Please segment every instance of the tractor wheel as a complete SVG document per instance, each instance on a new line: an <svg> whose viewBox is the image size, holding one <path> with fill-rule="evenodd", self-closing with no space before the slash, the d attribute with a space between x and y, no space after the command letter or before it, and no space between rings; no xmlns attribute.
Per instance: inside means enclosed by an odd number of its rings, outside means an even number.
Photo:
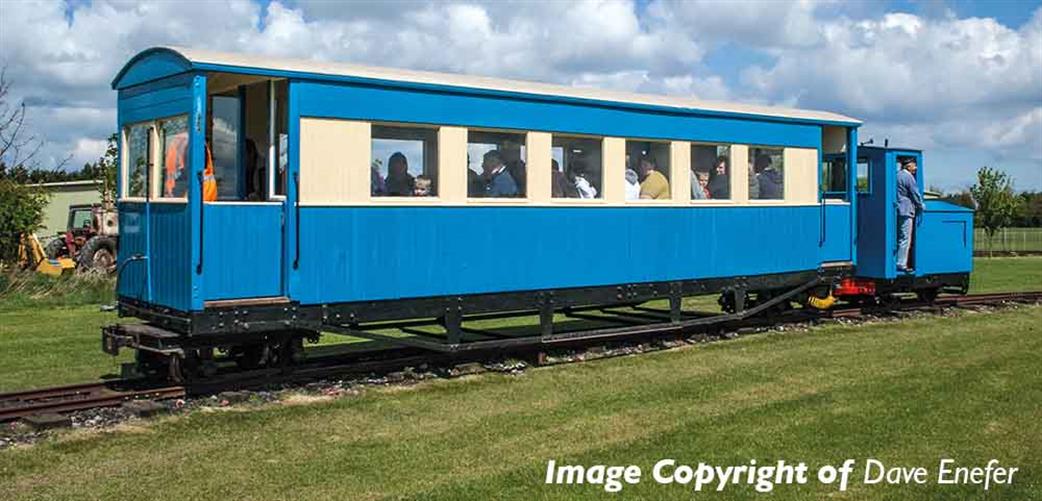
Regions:
<svg viewBox="0 0 1042 501"><path fill-rule="evenodd" d="M115 240L110 237L99 236L95 236L88 240L80 251L78 258L78 268L82 271L93 271L101 273L109 274L114 272L116 268L116 245Z"/></svg>
<svg viewBox="0 0 1042 501"><path fill-rule="evenodd" d="M57 237L48 243L44 250L45 256L49 259L57 259L60 257L68 257L68 251L63 237Z"/></svg>

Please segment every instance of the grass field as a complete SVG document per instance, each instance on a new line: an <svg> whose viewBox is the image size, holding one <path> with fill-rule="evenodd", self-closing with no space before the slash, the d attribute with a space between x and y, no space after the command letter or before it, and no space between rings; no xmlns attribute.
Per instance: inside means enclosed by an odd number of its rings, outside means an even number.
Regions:
<svg viewBox="0 0 1042 501"><path fill-rule="evenodd" d="M940 457L976 465L993 458L1021 469L1015 485L989 490L992 496L1011 499L1042 498L1042 336L1042 307L854 327L833 325L802 333L759 335L734 341L634 357L530 370L522 376L485 375L424 383L412 388L367 389L361 396L310 405L278 405L250 412L204 411L102 434L71 433L31 447L0 451L0 499L219 498L254 499L321 498L354 499L404 498L425 499L565 499L606 495L600 486L543 486L546 460L580 464L638 464L645 472L645 482L624 488L623 497L688 499L693 496L688 487L655 485L648 477L653 462L670 456L683 463L747 464L748 459L806 461L812 468L827 463L872 457L894 465L927 467L934 475ZM83 381L117 371L119 361L99 352L99 327L118 318L97 308L104 293L33 281L0 294L0 391ZM805 486L781 486L771 495L785 499L962 498L982 494L976 488L932 485L899 488L857 485L843 494L813 483ZM1042 290L1042 257L977 259L972 291ZM747 486L736 486L719 499L760 497Z"/></svg>
<svg viewBox="0 0 1042 501"><path fill-rule="evenodd" d="M1023 256L1025 257L995 258L974 258L974 271L971 277L971 293L986 293L990 292L1042 290L1042 256Z"/></svg>
<svg viewBox="0 0 1042 501"><path fill-rule="evenodd" d="M1013 485L992 487L990 495L1011 500L1042 497L1042 366L1042 307L987 314L962 313L956 318L931 318L854 327L834 325L802 333L774 334L639 356L529 370L522 376L489 375L424 383L412 388L369 389L360 396L309 405L284 405L248 412L201 412L101 435L78 434L31 447L0 452L0 499L383 499L567 499L605 495L598 486L545 486L542 482L547 459L579 464L637 464L647 473L658 458L671 457L686 463L745 464L751 459L805 461L812 467L849 459L875 458L892 465L927 467L933 476L940 458L953 458L963 465L982 464L993 458L1021 469ZM980 488L933 485L899 487L854 485L844 494L816 484L777 487L774 498L921 499L978 497ZM690 499L689 487L643 482L622 491L626 498ZM757 495L748 486L738 486L712 499L751 498Z"/></svg>

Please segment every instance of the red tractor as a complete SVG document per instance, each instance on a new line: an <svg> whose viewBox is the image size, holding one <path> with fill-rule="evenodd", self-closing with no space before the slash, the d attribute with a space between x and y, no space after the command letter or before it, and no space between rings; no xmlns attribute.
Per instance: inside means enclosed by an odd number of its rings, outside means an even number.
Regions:
<svg viewBox="0 0 1042 501"><path fill-rule="evenodd" d="M70 205L66 232L60 234L45 247L45 254L50 259L57 259L63 257L71 258L76 262L78 271L95 271L103 273L113 273L116 268L116 261L119 233L117 212L111 208L107 208L101 203L91 205Z"/></svg>

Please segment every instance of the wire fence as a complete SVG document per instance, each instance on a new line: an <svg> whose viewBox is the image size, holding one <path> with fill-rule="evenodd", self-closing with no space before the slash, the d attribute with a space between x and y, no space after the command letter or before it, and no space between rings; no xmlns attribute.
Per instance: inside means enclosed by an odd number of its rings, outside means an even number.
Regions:
<svg viewBox="0 0 1042 501"><path fill-rule="evenodd" d="M979 252L1042 252L1042 228L1005 228L998 231L990 241L983 229L976 228L974 238L974 251Z"/></svg>

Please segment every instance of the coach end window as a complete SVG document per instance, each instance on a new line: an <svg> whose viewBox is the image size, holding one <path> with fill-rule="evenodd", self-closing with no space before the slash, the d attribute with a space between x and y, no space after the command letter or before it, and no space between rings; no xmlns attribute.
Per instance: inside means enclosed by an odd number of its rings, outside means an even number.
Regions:
<svg viewBox="0 0 1042 501"><path fill-rule="evenodd" d="M667 142L655 142L639 140L626 140L625 200L667 200L671 199L670 183L672 178L670 161L671 157L671 144Z"/></svg>
<svg viewBox="0 0 1042 501"><path fill-rule="evenodd" d="M749 200L784 200L784 150L780 148L750 148L749 155L750 166L748 177Z"/></svg>
<svg viewBox="0 0 1042 501"><path fill-rule="evenodd" d="M153 123L149 122L130 125L124 129L124 139L125 151L123 163L124 170L123 177L123 198L145 198L146 192L147 171L151 162L150 129Z"/></svg>
<svg viewBox="0 0 1042 501"><path fill-rule="evenodd" d="M554 135L551 144L551 198L598 199L603 197L602 180L602 138L574 137Z"/></svg>
<svg viewBox="0 0 1042 501"><path fill-rule="evenodd" d="M416 197L437 196L438 181L437 158L438 130L434 128L411 127L374 124L371 129L371 197Z"/></svg>
<svg viewBox="0 0 1042 501"><path fill-rule="evenodd" d="M729 145L720 145L692 144L691 149L691 184L692 200L730 200L731 157Z"/></svg>
<svg viewBox="0 0 1042 501"><path fill-rule="evenodd" d="M189 180L188 157L188 120L186 115L160 120L157 128L159 136L159 156L160 161L157 166L159 171L154 177L159 182L157 191L160 198L181 199L186 198Z"/></svg>
<svg viewBox="0 0 1042 501"><path fill-rule="evenodd" d="M526 168L526 133L469 130L467 140L468 198L524 198L526 194L527 173Z"/></svg>

